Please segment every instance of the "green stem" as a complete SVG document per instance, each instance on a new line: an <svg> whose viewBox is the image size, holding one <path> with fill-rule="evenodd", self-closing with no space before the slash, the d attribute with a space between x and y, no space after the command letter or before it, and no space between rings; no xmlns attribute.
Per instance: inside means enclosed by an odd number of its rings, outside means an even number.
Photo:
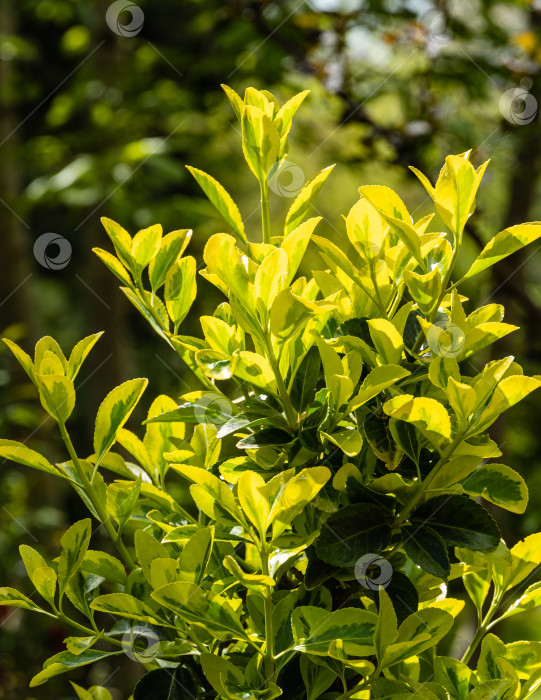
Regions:
<svg viewBox="0 0 541 700"><path fill-rule="evenodd" d="M265 651L265 664L267 683L273 682L275 671L274 646L273 614L272 593L272 586L267 586L264 600L265 618L265 636L266 640ZM266 576L270 576L268 559L268 551L265 543L262 543L261 555L262 567L262 573Z"/></svg>
<svg viewBox="0 0 541 700"><path fill-rule="evenodd" d="M464 438L464 434L460 433L455 438L430 472L424 481L419 487L412 499L401 512L395 525L398 526L408 519L411 514L418 504L428 488L439 472L441 468L445 465L455 450Z"/></svg>
<svg viewBox="0 0 541 700"><path fill-rule="evenodd" d="M261 195L261 206L262 228L263 243L270 244L271 240L270 212L269 203L269 187L266 180L260 183Z"/></svg>
<svg viewBox="0 0 541 700"><path fill-rule="evenodd" d="M280 371L272 345L272 342L267 331L265 335L265 343L267 352L267 356L272 369L275 376L278 388L278 394L282 402L289 425L293 428L297 422L297 415L291 401L283 378Z"/></svg>
<svg viewBox="0 0 541 700"><path fill-rule="evenodd" d="M388 319L387 309L382 299L375 272L375 262L372 260L370 260L369 265L370 271L370 275L375 291L379 308L385 319Z"/></svg>
<svg viewBox="0 0 541 700"><path fill-rule="evenodd" d="M491 625L490 623L501 603L501 594L495 593L490 607L485 617L479 626L471 642L463 656L462 662L466 664L469 662L473 654Z"/></svg>
<svg viewBox="0 0 541 700"><path fill-rule="evenodd" d="M80 462L64 423L59 423L60 432L65 445L81 481L85 491L88 496L108 534L125 564L132 572L137 567L115 529L107 513L105 505L101 502L96 492Z"/></svg>

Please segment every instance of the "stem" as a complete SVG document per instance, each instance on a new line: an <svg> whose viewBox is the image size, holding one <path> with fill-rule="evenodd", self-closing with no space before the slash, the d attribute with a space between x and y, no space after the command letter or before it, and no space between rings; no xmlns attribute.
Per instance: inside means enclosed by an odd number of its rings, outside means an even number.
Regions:
<svg viewBox="0 0 541 700"><path fill-rule="evenodd" d="M266 639L265 654L265 659L266 679L268 683L273 682L275 671L274 646L273 614L272 593L272 586L267 586L266 595L264 599L265 613L265 635ZM268 551L264 542L261 549L262 573L266 576L270 576L268 560Z"/></svg>
<svg viewBox="0 0 541 700"><path fill-rule="evenodd" d="M419 487L412 499L402 511L399 516L396 522L396 527L408 519L412 512L418 504L426 491L441 469L449 459L462 440L464 439L464 433L457 435L448 448L442 455L436 464L427 476L423 483Z"/></svg>
<svg viewBox="0 0 541 700"><path fill-rule="evenodd" d="M491 620L499 607L501 602L501 594L495 594L490 607L485 617L479 626L475 634L462 659L463 663L467 664L478 646L489 629Z"/></svg>
<svg viewBox="0 0 541 700"><path fill-rule="evenodd" d="M107 513L105 506L98 497L95 490L81 464L75 450L64 423L59 423L60 432L65 445L81 481L85 491L88 496L108 534L125 564L131 571L135 570L136 566L131 556L124 545L114 527Z"/></svg>
<svg viewBox="0 0 541 700"><path fill-rule="evenodd" d="M266 180L260 183L261 195L261 206L262 228L263 243L270 244L271 240L270 214L269 201L269 188L268 183Z"/></svg>
<svg viewBox="0 0 541 700"><path fill-rule="evenodd" d="M369 261L370 275L371 279L374 287L377 299L377 304L379 308L385 319L388 319L388 316L386 306L383 301L377 281L375 273L375 262L372 260Z"/></svg>
<svg viewBox="0 0 541 700"><path fill-rule="evenodd" d="M283 378L280 372L274 351L272 347L272 342L267 331L265 335L265 341L268 359L276 379L278 387L278 393L284 407L285 413L290 427L294 427L297 422L297 416L292 404Z"/></svg>

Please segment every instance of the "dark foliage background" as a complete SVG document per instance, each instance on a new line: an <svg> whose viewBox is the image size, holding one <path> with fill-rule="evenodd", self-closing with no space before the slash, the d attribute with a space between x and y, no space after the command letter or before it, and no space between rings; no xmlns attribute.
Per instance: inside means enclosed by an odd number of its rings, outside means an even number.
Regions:
<svg viewBox="0 0 541 700"><path fill-rule="evenodd" d="M177 397L192 381L187 371L128 305L112 276L90 252L93 245L108 246L98 217L112 217L132 232L159 221L165 229L194 228L191 251L200 261L205 240L223 225L183 165L201 167L222 181L240 204L254 239L259 238L258 191L242 164L238 129L219 84L226 82L239 91L250 85L271 90L284 100L303 88L313 92L296 119L289 158L295 177L309 178L328 163L339 163L317 205L329 235L345 246L341 217L356 200L358 185L384 183L396 188L419 217L427 206L422 189L405 167L412 164L435 177L445 155L473 148L475 164L492 159L469 231L467 257L473 257L489 236L511 224L540 218L541 131L538 110L541 93L541 4L536 0L320 0L275 2L238 0L140 0L122 13L103 0L3 0L0 4L0 218L2 241L0 260L0 325L4 334L30 349L42 334L54 335L67 351L78 338L101 329L106 331L82 373L73 430L80 452L91 451L92 422L100 401L113 386L133 376L149 376L152 385L142 404L163 391ZM25 542L56 556L66 523L83 515L81 506L63 485L6 463L0 465L0 545L1 583L31 592L16 548ZM494 267L468 291L472 305L496 301L507 306L506 320L522 328L496 345L497 355L514 354L528 373L541 373L541 254L536 244ZM57 651L69 630L47 624L28 613L0 607L0 699L70 698L65 675L31 691L26 685L45 657ZM498 514L508 545L541 527L539 394L515 407L493 430L509 464L521 471L530 486L531 502L526 517ZM61 447L28 382L6 350L0 348L0 434L44 450L52 459L63 459ZM143 669L127 660L121 668L99 665L70 675L82 685L103 682L122 699ZM33 255L34 242L46 232L68 240L72 259L60 269L49 269ZM198 315L211 311L218 300L215 290L201 278L197 300L184 327L185 334L199 334ZM540 639L539 617L533 614L506 628L507 639ZM276 195L273 212L277 219L290 200ZM469 631L467 615L455 643L460 648ZM306 265L321 266L316 251L310 251ZM52 259L59 251L52 243L46 252ZM132 36L122 36L132 21Z"/></svg>

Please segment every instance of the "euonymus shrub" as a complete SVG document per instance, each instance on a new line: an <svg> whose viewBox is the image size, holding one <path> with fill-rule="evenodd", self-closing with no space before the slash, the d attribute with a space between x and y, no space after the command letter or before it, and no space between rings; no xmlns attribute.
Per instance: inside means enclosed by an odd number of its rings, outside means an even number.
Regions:
<svg viewBox="0 0 541 700"><path fill-rule="evenodd" d="M81 340L67 357L50 336L38 341L33 359L10 340L6 342L35 385L44 409L55 419L66 448L66 461L56 464L20 443L1 440L0 455L68 481L86 504L91 516L72 525L63 535L59 556L51 561L28 545L20 553L40 600L9 588L0 589L0 602L48 616L74 628L64 651L48 659L29 685L36 686L77 667L126 653L147 668L132 698L326 699L420 697L429 700L525 699L541 684L541 642L504 642L490 631L501 619L541 606L541 584L531 578L541 559L541 534L533 534L509 550L483 502L523 514L529 493L521 476L500 462L501 451L486 433L497 417L541 385L540 379L526 376L511 356L490 362L479 370L471 357L517 328L503 322L504 308L494 303L474 309L460 293L461 284L541 235L541 222L522 224L497 233L459 281L452 275L486 164L475 170L467 153L447 158L435 185L415 170L447 231L433 230L433 213L415 222L401 198L386 186L360 186L360 198L344 220L350 246L346 251L316 232L321 217L311 217L312 204L332 170L325 169L308 182L291 204L283 225L270 224L269 183L284 163L292 118L307 94L301 93L280 107L273 94L249 88L243 100L228 87L224 88L242 127L242 152L261 190L262 243L253 241L231 196L212 176L194 168L189 169L230 230L208 239L201 276L225 296L212 316L201 316L201 338L182 335L179 329L196 296L197 261L184 253L192 232L183 228L163 236L160 224L138 232L133 238L117 222L102 220L115 252L96 249L96 254L121 281L123 293L199 379L202 389L180 397L159 396L152 401L142 433L123 427L146 388L146 379L133 379L110 391L97 411L93 446L74 447L67 426L76 401L75 378L99 334ZM478 616L478 627L462 660L443 655L456 637L465 600L447 597L447 584L460 578ZM297 272L310 240L318 249L326 267L305 278ZM117 556L92 548L91 535L97 521L107 529ZM106 689L73 686L79 698L111 698Z"/></svg>

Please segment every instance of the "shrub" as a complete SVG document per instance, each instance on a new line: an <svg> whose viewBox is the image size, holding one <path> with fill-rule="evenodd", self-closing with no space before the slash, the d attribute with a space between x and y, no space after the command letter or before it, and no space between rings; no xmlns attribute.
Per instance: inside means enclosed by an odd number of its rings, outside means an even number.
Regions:
<svg viewBox="0 0 541 700"><path fill-rule="evenodd" d="M76 399L73 380L100 334L83 339L67 358L52 337L39 340L33 359L11 341L6 342L35 385L44 409L56 420L70 460L55 465L23 444L1 440L0 455L68 481L86 503L92 517L75 523L62 536L60 557L50 562L28 545L20 548L29 577L44 601L40 605L14 589L0 588L0 603L42 613L73 627L77 635L65 640L66 650L48 659L29 685L37 686L62 672L125 652L148 669L134 690L134 700L176 698L396 698L455 699L528 698L541 683L541 644L532 642L504 643L490 631L500 620L541 605L541 584L526 586L541 558L541 534L533 534L508 550L493 519L478 498L515 513L524 513L529 493L521 475L497 461L502 453L486 432L499 416L540 385L540 379L526 376L512 357L489 362L477 374L469 358L517 328L502 322L504 310L497 303L471 309L459 291L461 284L541 235L541 222L522 224L496 234L460 280L451 281L486 163L475 170L467 153L447 157L435 186L416 170L449 234L430 230L433 214L414 222L400 196L385 186L365 186L344 222L351 247L347 252L315 232L321 218L306 218L331 169L325 169L304 186L289 208L283 228L269 223L269 181L283 165L292 118L307 94L301 93L281 107L270 93L249 88L243 100L228 87L224 88L242 127L243 154L260 187L263 243L250 240L238 208L223 186L195 167L189 169L234 234L214 234L205 245L203 277L226 296L212 316L201 316L203 339L178 333L196 295L197 260L184 254L192 231L176 230L163 237L159 224L138 232L133 238L117 222L102 220L116 252L94 251L118 278L128 299L200 380L201 389L176 400L160 395L151 403L142 438L124 427L148 382L135 378L110 391L97 412L92 455L80 457L66 427ZM462 661L437 652L440 641L457 634L455 619L466 603L446 596L448 581L460 580L477 611L478 626ZM310 240L316 245L327 267L308 278L296 275ZM90 548L92 518L104 524L119 557ZM111 697L105 689L74 686L79 698ZM480 645L476 669L470 662ZM130 459L112 449L120 445Z"/></svg>

